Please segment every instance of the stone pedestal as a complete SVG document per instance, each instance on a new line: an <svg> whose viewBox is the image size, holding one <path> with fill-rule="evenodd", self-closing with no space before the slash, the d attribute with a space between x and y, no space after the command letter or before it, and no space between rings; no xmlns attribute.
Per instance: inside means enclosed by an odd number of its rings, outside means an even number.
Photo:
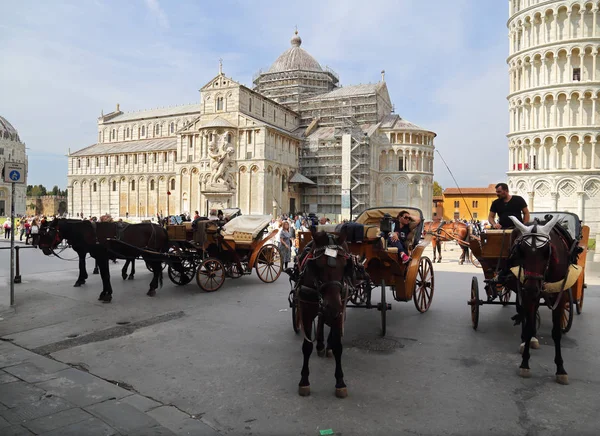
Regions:
<svg viewBox="0 0 600 436"><path fill-rule="evenodd" d="M214 185L210 185L207 190L202 193L208 201L208 212L212 209L222 210L228 208L233 207L233 202L234 194L227 185L216 184Z"/></svg>

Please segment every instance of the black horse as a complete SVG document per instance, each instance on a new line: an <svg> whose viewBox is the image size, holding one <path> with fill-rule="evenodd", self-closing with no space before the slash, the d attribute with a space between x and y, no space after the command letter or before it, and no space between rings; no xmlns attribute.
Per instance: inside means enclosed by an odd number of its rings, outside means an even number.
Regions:
<svg viewBox="0 0 600 436"><path fill-rule="evenodd" d="M331 350L335 359L335 395L340 398L347 397L347 390L341 365L343 328L345 319L346 303L348 299L352 282L354 263L345 243L346 234L342 233L335 242L335 245L330 245L329 235L324 232L317 233L312 226L311 231L314 242L310 251L302 264L297 286L298 298L298 307L301 331L304 335L302 350L304 356L299 387L299 395L306 396L310 394L309 372L309 360L313 349L312 332L313 321L318 318L316 337L318 356L326 356L326 348L324 340L324 324L331 327L327 342L327 350Z"/></svg>
<svg viewBox="0 0 600 436"><path fill-rule="evenodd" d="M147 296L156 296L156 290L162 283L162 261L160 255L167 252L169 248L169 240L166 230L160 226L149 223L123 225L118 223L110 222L95 222L67 219L57 219L41 227L39 241L39 246L46 255L53 254L55 247L63 240L67 240L79 257L79 276L74 286L81 286L88 277L85 266L85 257L87 253L97 261L103 284L103 290L98 300L109 303L112 299L112 288L110 283L109 264L110 259L121 259L132 260L141 256L146 262L153 275ZM174 268L181 267L180 263L174 262Z"/></svg>
<svg viewBox="0 0 600 436"><path fill-rule="evenodd" d="M518 230L513 235L514 240L511 245L510 263L513 278L509 288L518 290L517 304L518 315L512 318L518 323L522 323L522 333L521 338L523 342L522 360L519 373L521 377L531 377L529 364L531 339L536 336L536 314L540 304L540 299L543 298L552 311L552 336L555 347L556 381L561 384L568 384L568 376L563 364L563 360L561 352L561 321L568 299L568 293L549 289L548 284L558 283L560 289L564 289L570 269L570 264L576 263L577 249L576 240L574 245L562 237L555 225L560 217L556 216L544 224L538 223L523 225L514 217L510 217Z"/></svg>

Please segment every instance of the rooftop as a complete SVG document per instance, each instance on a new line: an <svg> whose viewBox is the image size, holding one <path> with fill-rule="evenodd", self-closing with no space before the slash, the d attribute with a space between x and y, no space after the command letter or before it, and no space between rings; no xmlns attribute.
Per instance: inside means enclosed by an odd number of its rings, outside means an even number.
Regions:
<svg viewBox="0 0 600 436"><path fill-rule="evenodd" d="M378 90L383 84L383 81L375 84L363 84L340 87L328 93L320 94L316 96L306 100L307 101L318 101L330 99L340 99L338 98L375 94Z"/></svg>
<svg viewBox="0 0 600 436"><path fill-rule="evenodd" d="M157 118L180 115L191 114L199 114L201 109L201 104L189 104L191 105L186 105L171 107L151 109L142 111L125 113L116 116L105 122L104 124L146 119Z"/></svg>
<svg viewBox="0 0 600 436"><path fill-rule="evenodd" d="M86 156L109 154L121 154L141 152L176 150L177 137L167 137L165 138L156 138L132 141L116 142L94 144L70 154L71 157Z"/></svg>
<svg viewBox="0 0 600 436"><path fill-rule="evenodd" d="M449 195L465 195L496 195L495 188L495 184L491 184L486 187L476 187L454 188L446 188L443 192L444 196Z"/></svg>
<svg viewBox="0 0 600 436"><path fill-rule="evenodd" d="M380 128L385 129L403 130L412 131L429 131L403 118L396 114L390 114L384 118L381 122Z"/></svg>
<svg viewBox="0 0 600 436"><path fill-rule="evenodd" d="M294 36L290 41L292 46L280 55L272 65L267 73L284 72L282 71L298 70L315 71L322 72L323 70L319 63L305 50L300 47L302 42L301 38L298 36L298 32L296 31Z"/></svg>

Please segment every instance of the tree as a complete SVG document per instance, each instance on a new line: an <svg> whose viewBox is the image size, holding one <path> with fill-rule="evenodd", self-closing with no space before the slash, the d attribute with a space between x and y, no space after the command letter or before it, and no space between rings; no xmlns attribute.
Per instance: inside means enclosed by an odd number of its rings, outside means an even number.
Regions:
<svg viewBox="0 0 600 436"><path fill-rule="evenodd" d="M443 194L443 189L441 185L436 181L434 181L433 186L433 195L436 196L442 196Z"/></svg>
<svg viewBox="0 0 600 436"><path fill-rule="evenodd" d="M60 194L60 187L59 189L58 185L54 185L54 186L51 191L52 195L56 196Z"/></svg>
<svg viewBox="0 0 600 436"><path fill-rule="evenodd" d="M27 185L26 191L26 195L29 196L33 195L31 194L33 187L32 185Z"/></svg>

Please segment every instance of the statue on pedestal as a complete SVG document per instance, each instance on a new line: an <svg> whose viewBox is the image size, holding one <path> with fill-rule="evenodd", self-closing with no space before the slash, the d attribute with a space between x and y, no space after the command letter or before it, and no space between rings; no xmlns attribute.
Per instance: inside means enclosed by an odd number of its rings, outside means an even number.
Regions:
<svg viewBox="0 0 600 436"><path fill-rule="evenodd" d="M220 148L214 143L210 144L208 150L208 154L211 159L211 166L212 174L208 186L216 189L223 190L221 189L231 190L235 189L235 179L230 170L234 165L233 156L234 152L234 148L227 144L224 139Z"/></svg>

